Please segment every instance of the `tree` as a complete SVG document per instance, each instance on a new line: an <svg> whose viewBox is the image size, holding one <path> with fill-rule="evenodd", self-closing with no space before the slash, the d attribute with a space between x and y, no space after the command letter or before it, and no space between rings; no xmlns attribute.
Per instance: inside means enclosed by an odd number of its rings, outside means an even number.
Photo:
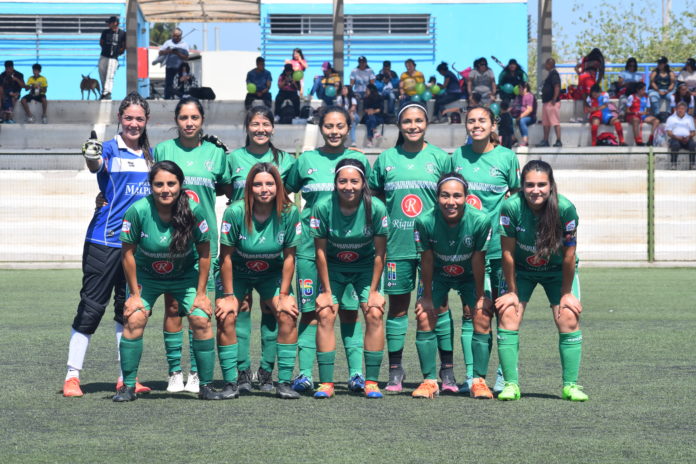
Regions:
<svg viewBox="0 0 696 464"><path fill-rule="evenodd" d="M173 30L177 27L177 23L154 23L150 29L150 46L160 46L167 40L172 36Z"/></svg>

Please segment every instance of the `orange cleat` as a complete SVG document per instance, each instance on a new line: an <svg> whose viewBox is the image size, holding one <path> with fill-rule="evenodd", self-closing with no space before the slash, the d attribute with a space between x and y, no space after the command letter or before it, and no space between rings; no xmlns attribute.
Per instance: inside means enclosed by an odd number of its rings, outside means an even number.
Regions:
<svg viewBox="0 0 696 464"><path fill-rule="evenodd" d="M63 390L63 397L82 397L83 393L80 386L80 379L76 377L72 377L64 381Z"/></svg>
<svg viewBox="0 0 696 464"><path fill-rule="evenodd" d="M487 385L484 378L474 378L472 384L470 392L470 397L477 399L493 399L493 394Z"/></svg>
<svg viewBox="0 0 696 464"><path fill-rule="evenodd" d="M439 395L439 387L436 379L426 379L419 386L412 394L412 398L424 398L433 399Z"/></svg>
<svg viewBox="0 0 696 464"><path fill-rule="evenodd" d="M334 383L320 383L319 387L315 393L313 398L321 399L325 399L330 398L334 396Z"/></svg>
<svg viewBox="0 0 696 464"><path fill-rule="evenodd" d="M135 393L147 393L151 392L151 388L141 384L136 377ZM122 379L118 379L116 386L116 391L117 391L124 385Z"/></svg>

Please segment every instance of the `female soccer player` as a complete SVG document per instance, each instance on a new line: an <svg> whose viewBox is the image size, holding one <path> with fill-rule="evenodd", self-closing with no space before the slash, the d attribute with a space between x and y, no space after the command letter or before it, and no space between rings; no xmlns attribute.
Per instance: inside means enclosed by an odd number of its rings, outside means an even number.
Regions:
<svg viewBox="0 0 696 464"><path fill-rule="evenodd" d="M150 193L147 176L152 159L146 128L150 112L148 102L134 91L121 102L118 112L118 122L122 129L113 139L103 144L93 137L84 144L83 153L88 169L96 175L101 194L108 203L96 210L88 228L83 249L83 275L80 301L72 326L67 364L68 370L63 387L63 395L67 397L82 397L79 377L91 336L97 329L113 291L114 297L115 322L117 346L123 332L123 306L125 299L125 279L121 262L121 242L118 235L125 211L136 201ZM149 388L137 383L136 388L138 393L149 392ZM116 388L123 382L120 375Z"/></svg>
<svg viewBox="0 0 696 464"><path fill-rule="evenodd" d="M263 162L254 165L249 172L244 193L244 200L235 202L226 209L222 219L220 261L223 292L217 296L217 308L223 315L233 312L223 320L218 319L218 347L221 367L226 386L222 394L229 390L231 395L237 395L237 345L238 335L235 330L237 301L236 294L242 299L255 288L259 293L263 307L268 307L277 323L277 347L279 371L279 382L276 388L277 396L284 399L299 398L299 394L290 387L297 348L297 334L296 321L299 313L295 299L290 293L295 264L295 249L301 237L302 229L297 208L291 203L285 191L278 169L271 163ZM275 349L270 365L271 371L275 358Z"/></svg>
<svg viewBox="0 0 696 464"><path fill-rule="evenodd" d="M562 399L573 401L586 401L588 397L577 383L582 351L582 334L579 321L581 311L579 278L577 272L576 237L579 218L573 204L558 192L551 166L544 161L534 160L526 164L522 172L522 192L513 195L503 203L500 216L500 229L502 237L504 280L501 284L501 295L495 303L499 315L498 348L505 379L505 387L497 398L501 400L516 400L520 398L517 369L519 338L519 328L528 302L536 285L541 284L546 292L559 333L559 347L562 369L563 386Z"/></svg>
<svg viewBox="0 0 696 464"><path fill-rule="evenodd" d="M416 248L420 254L421 275L423 288L422 295L416 306L417 326L416 345L423 375L425 380L411 395L416 398L433 398L439 394L435 370L437 340L436 329L437 318L436 309L447 305L447 296L450 289L455 289L459 293L463 307L489 311L492 303L484 292L485 270L485 256L491 229L490 220L485 213L466 203L467 183L461 175L451 172L442 175L437 184L437 205L416 218L414 235Z"/></svg>
<svg viewBox="0 0 696 464"><path fill-rule="evenodd" d="M364 393L367 398L383 398L377 383L383 354L384 344L383 318L385 299L380 291L384 265L388 219L385 206L378 198L372 198L365 176L365 164L353 159L343 159L336 166L334 181L335 190L331 197L324 198L313 207L310 225L316 249L316 263L322 290L315 303L318 322L317 337L317 358L319 367L320 385L314 396L316 398L331 398L334 394L334 367L336 344L334 326L340 302L348 284L352 284L359 297L360 306L365 318L366 332L364 341L366 374Z"/></svg>
<svg viewBox="0 0 696 464"><path fill-rule="evenodd" d="M155 149L155 161L169 160L174 162L184 171L186 192L192 199L202 207L203 213L210 227L211 278L208 287L209 291L214 291L214 281L218 279L219 267L217 258L218 246L217 222L215 209L216 187L225 188L229 194L231 179L224 150L215 144L202 139L202 126L204 122L204 111L199 99L188 97L180 100L175 109L175 119L178 131L178 137L158 144ZM198 382L197 367L194 363L195 358L191 357L191 371L185 387L181 367L181 350L183 342L182 324L176 300L165 294L164 340L169 368L169 383L167 391L172 392L189 391L198 392ZM190 345L192 335L189 330Z"/></svg>
<svg viewBox="0 0 696 464"><path fill-rule="evenodd" d="M252 107L247 113L244 126L247 134L245 146L234 151L227 157L227 161L232 183L232 202L244 198L247 177L252 167L258 163L271 163L276 166L283 181L287 178L290 169L295 162L295 158L289 154L276 148L271 141L274 130L274 114L265 106ZM261 344L262 358L257 374L260 390L269 391L273 389L272 372L275 364L278 330L275 317L270 307L262 304L261 330ZM238 353L237 358L239 373L239 388L242 392L251 390L252 375L249 351L251 332L251 316L250 309L252 301L250 292L249 297L241 302L236 320L236 332L238 343Z"/></svg>
<svg viewBox="0 0 696 464"><path fill-rule="evenodd" d="M385 390L393 392L401 392L404 378L402 355L408 324L407 311L410 304L410 298L417 281L418 256L413 239L414 221L423 211L428 211L436 202L437 182L441 175L449 171L449 156L441 149L424 141L428 123L428 113L422 105L408 102L398 113L398 125L400 133L395 147L388 149L379 155L369 180L369 185L376 195L384 195L391 223L387 246L387 257L385 280L385 292L389 297L389 310L386 325L386 336L389 355L389 380ZM452 337L452 318L447 306L440 308L436 330L442 366L440 372L444 390L458 391L453 372Z"/></svg>
<svg viewBox="0 0 696 464"><path fill-rule="evenodd" d="M357 159L365 166L365 175L369 176L370 168L366 156L360 152L344 148L351 122L348 114L341 106L329 106L322 110L319 121L320 130L325 144L320 148L302 153L291 170L286 181L286 188L291 192L301 192L305 204L301 214L303 240L297 250L297 275L300 316L298 339L298 354L299 374L293 382L293 389L301 392L313 389L312 370L316 356L316 333L317 329L315 301L319 288L314 243L306 237L311 237L310 222L312 208L320 200L330 196L334 188L334 175L336 164L345 158ZM349 389L357 391L364 389L364 379L362 373L363 346L362 328L357 317L357 297L353 297L352 292L346 292L339 311L341 322L341 333L350 371Z"/></svg>
<svg viewBox="0 0 696 464"><path fill-rule="evenodd" d="M143 332L157 298L166 292L178 301L181 314L187 316L194 335L193 350L199 369L200 387L199 398L207 400L221 399L219 392L214 391L211 386L215 361L215 346L210 319L212 315L211 303L206 294L206 288L210 265L210 246L209 227L202 207L191 200L183 187L184 175L178 165L170 161L163 161L155 164L150 171L148 178L152 194L133 204L125 213L120 236L123 246L122 263L128 287L129 295L124 306L124 331L120 343L121 367L124 378L124 384L112 399L117 402L133 401L138 398L135 389L136 376L143 349Z"/></svg>
<svg viewBox="0 0 696 464"><path fill-rule="evenodd" d="M473 143L456 149L451 158L453 171L462 175L468 183L467 203L489 215L492 232L487 254L487 277L493 299L497 298L497 290L501 276L501 252L498 228L498 218L501 204L506 196L519 188L519 164L514 152L497 144L496 124L494 115L489 108L476 107L469 110L466 117L466 129ZM467 393L476 398L492 398L492 394L485 382L488 366L492 341L491 326L492 312L482 308L471 308L472 318L468 320L466 309L461 332L461 338L467 369L467 381L462 384L459 392ZM503 386L500 370L494 389L500 391Z"/></svg>

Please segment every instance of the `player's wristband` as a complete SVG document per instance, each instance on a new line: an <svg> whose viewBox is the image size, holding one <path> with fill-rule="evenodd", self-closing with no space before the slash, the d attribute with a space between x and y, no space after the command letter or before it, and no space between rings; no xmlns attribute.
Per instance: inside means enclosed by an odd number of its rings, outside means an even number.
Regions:
<svg viewBox="0 0 696 464"><path fill-rule="evenodd" d="M223 293L223 297L235 296L236 295L232 292L233 293Z"/></svg>
<svg viewBox="0 0 696 464"><path fill-rule="evenodd" d="M279 296L289 296L289 292L281 292L283 291L279 292Z"/></svg>

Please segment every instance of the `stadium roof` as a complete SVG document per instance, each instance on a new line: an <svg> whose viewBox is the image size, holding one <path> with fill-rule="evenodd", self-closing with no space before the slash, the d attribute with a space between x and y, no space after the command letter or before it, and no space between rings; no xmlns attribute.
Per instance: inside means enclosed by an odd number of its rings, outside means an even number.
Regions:
<svg viewBox="0 0 696 464"><path fill-rule="evenodd" d="M261 0L139 0L138 3L148 22L259 22L260 18L259 5Z"/></svg>

